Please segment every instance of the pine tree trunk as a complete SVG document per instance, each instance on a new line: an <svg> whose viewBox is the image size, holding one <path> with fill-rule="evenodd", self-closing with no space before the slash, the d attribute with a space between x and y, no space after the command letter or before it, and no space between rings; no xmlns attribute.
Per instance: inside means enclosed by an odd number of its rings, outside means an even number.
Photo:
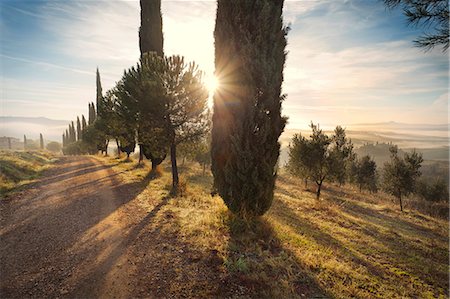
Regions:
<svg viewBox="0 0 450 299"><path fill-rule="evenodd" d="M139 144L139 158L138 165L141 165L141 163L143 160L143 148L142 144Z"/></svg>
<svg viewBox="0 0 450 299"><path fill-rule="evenodd" d="M321 191L322 182L321 182L317 184L318 186L316 195L316 199L319 200Z"/></svg>
<svg viewBox="0 0 450 299"><path fill-rule="evenodd" d="M402 198L400 193L399 199L400 206L402 213L403 211Z"/></svg>
<svg viewBox="0 0 450 299"><path fill-rule="evenodd" d="M121 155L121 153L118 139L116 138L117 151L118 157L119 159Z"/></svg>
<svg viewBox="0 0 450 299"><path fill-rule="evenodd" d="M179 181L177 165L176 158L176 145L173 141L170 148L171 159L172 173L172 192L171 190L172 195L176 195L178 191L178 187Z"/></svg>
<svg viewBox="0 0 450 299"><path fill-rule="evenodd" d="M203 177L205 175L206 167L206 163L204 163L203 166Z"/></svg>
<svg viewBox="0 0 450 299"><path fill-rule="evenodd" d="M308 179L306 178L304 179L305 189L307 189L308 181Z"/></svg>

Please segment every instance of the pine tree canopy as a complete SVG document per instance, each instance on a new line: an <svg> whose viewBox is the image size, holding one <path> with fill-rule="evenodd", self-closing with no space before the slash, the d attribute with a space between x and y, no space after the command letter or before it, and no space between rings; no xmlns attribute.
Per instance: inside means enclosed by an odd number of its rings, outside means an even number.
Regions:
<svg viewBox="0 0 450 299"><path fill-rule="evenodd" d="M414 40L414 44L418 47L424 48L427 52L437 46L442 46L443 53L449 49L449 0L383 0L387 7L392 8L399 6L402 8L409 24L416 27L422 27L426 32Z"/></svg>

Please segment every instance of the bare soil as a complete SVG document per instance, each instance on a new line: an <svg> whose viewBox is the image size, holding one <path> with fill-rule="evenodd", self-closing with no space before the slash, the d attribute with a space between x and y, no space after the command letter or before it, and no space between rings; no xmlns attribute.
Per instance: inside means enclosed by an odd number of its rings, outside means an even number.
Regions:
<svg viewBox="0 0 450 299"><path fill-rule="evenodd" d="M222 262L214 251L197 252L191 249L168 223L176 222L176 216L161 209L170 199L166 197L148 198L147 208L143 208L135 199L148 186L148 181L125 183L111 167L93 158L87 157L64 157L36 183L29 188L1 201L0 256L1 281L0 288L0 298L98 298L169 297L226 296L227 291L220 286L227 285L222 279L220 269Z"/></svg>

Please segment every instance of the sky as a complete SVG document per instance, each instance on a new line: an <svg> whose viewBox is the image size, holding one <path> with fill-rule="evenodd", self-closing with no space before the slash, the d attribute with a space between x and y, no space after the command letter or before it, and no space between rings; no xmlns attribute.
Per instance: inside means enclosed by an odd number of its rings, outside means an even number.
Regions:
<svg viewBox="0 0 450 299"><path fill-rule="evenodd" d="M412 40L422 33L421 29L408 26L400 9L387 10L381 0L321 0L293 1L285 0L283 16L285 24L291 28L288 35L287 58L284 74L283 92L287 94L282 113L289 117L288 128L303 128L312 121L325 125L387 122L392 121L415 124L448 124L448 54L438 49L426 53L412 45ZM99 67L104 91L113 87L126 69L137 63L139 57L138 30L140 22L139 1L68 0L64 1L18 0L1 0L0 5L0 65L1 93L0 116L36 116L54 119L73 120L78 115L87 114L88 102L95 101L95 69ZM214 39L213 35L216 7L216 1L162 1L165 55L179 54L197 62L211 79L214 72Z"/></svg>

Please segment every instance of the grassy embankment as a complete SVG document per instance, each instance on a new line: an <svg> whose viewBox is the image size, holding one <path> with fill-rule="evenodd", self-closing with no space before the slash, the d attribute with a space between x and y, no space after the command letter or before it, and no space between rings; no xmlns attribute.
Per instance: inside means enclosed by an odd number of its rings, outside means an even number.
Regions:
<svg viewBox="0 0 450 299"><path fill-rule="evenodd" d="M55 160L55 155L44 151L0 151L0 196L3 197L7 195L12 191L32 182L40 175L43 170L48 169Z"/></svg>
<svg viewBox="0 0 450 299"><path fill-rule="evenodd" d="M322 200L317 201L313 192L304 189L301 182L283 173L279 176L273 205L269 213L253 223L245 223L229 214L220 197L210 197L212 178L210 173L204 176L199 166L189 162L186 167L181 167L182 181L186 186L183 196L172 198L163 205L159 204L153 222L181 239L199 252L216 252L220 262L218 269L222 280L231 288L238 289L241 296L287 298L295 297L376 298L448 298L448 221L433 218L411 210L401 213L397 205L384 195L362 194L349 187L339 188L332 185L326 186ZM167 163L160 178L145 181L149 185L136 199L139 204L153 214L156 209L153 199L166 198L170 189L170 169ZM100 158L112 165L125 181L144 181L149 168L135 168L136 163L110 158ZM188 272L194 269L185 267L176 271ZM163 215L170 215L170 221ZM189 277L191 273L183 273Z"/></svg>

